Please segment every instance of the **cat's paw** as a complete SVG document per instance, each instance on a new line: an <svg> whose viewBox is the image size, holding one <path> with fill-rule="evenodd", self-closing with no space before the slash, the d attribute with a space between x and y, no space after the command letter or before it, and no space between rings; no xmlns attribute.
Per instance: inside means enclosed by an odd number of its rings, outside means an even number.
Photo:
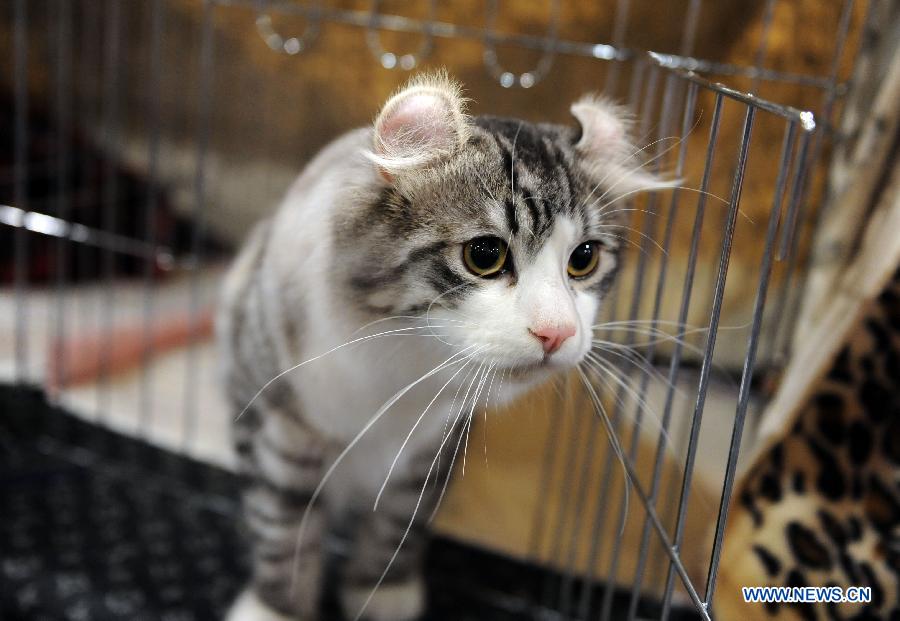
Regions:
<svg viewBox="0 0 900 621"><path fill-rule="evenodd" d="M238 598L232 606L227 615L225 621L296 621L296 619L284 615L265 605L251 589L246 589Z"/></svg>
<svg viewBox="0 0 900 621"><path fill-rule="evenodd" d="M420 576L410 580L399 583L381 585L372 596L361 618L370 621L412 621L420 618L424 611L425 605L425 585ZM341 594L341 600L345 615L352 620L364 606L372 591L372 586L363 587L343 587Z"/></svg>

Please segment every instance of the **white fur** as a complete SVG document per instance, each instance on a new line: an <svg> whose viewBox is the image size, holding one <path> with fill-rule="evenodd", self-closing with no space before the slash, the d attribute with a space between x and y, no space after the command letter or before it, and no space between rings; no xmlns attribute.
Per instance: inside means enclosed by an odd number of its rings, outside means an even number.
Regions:
<svg viewBox="0 0 900 621"><path fill-rule="evenodd" d="M447 156L466 142L470 130L465 115L465 100L462 96L460 86L444 73L419 75L389 99L375 121L373 143L374 151L365 153L389 177L426 166Z"/></svg>
<svg viewBox="0 0 900 621"><path fill-rule="evenodd" d="M251 589L247 589L240 595L227 614L225 621L298 621L298 620L281 614L262 603Z"/></svg>
<svg viewBox="0 0 900 621"><path fill-rule="evenodd" d="M636 192L663 190L679 185L680 180L661 177L653 173L645 164L648 155L633 143L630 136L633 123L631 114L625 108L597 95L585 95L569 108L581 126L582 136L576 147L584 157L584 161L594 178L609 182L610 198ZM664 149L671 145L662 144Z"/></svg>
<svg viewBox="0 0 900 621"><path fill-rule="evenodd" d="M303 303L304 328L299 343L277 347L282 370L325 353L350 340L408 325L396 322L380 323L360 332L362 320L335 293L326 268L341 258L333 256L331 238L332 221L361 202L359 187L346 182L351 178L370 185L377 183L378 170L363 155L371 140L372 130L354 131L329 146L312 162L293 186L275 217L261 285L282 298ZM426 336L388 336L336 350L284 377L294 388L304 417L323 436L345 446L392 395L452 355L456 350ZM338 508L349 503L372 503L403 440L424 407L449 376L444 373L425 381L393 406L349 454L324 491L325 501ZM448 387L445 395L434 404L405 449L395 468L402 472L409 458L423 446L431 446L444 427L444 415L455 392ZM270 323L277 334L281 318L271 309ZM248 269L231 272L229 281L248 277ZM242 289L238 284L226 282L225 295Z"/></svg>
<svg viewBox="0 0 900 621"><path fill-rule="evenodd" d="M544 247L532 261L520 261L517 287L500 278L465 298L457 314L435 308L429 315L442 341L426 336L386 336L333 351L285 376L299 397L303 416L323 435L345 446L393 395L463 348L490 347L458 377L458 381L482 362L500 369L536 365L527 377L505 380L502 400L508 400L552 373L575 365L590 347L591 329L599 305L595 295L581 291L566 275L567 259L580 240L573 224L560 217ZM335 293L326 268L341 258L332 255L331 232L333 220L360 201L359 190L346 182L350 179L374 181L379 172L363 155L372 132L362 130L346 135L323 151L296 182L275 218L263 284L281 296L302 301L304 322L300 343L280 348L282 369L327 352L355 338L416 324L385 322L358 332L362 320ZM392 406L348 455L323 492L328 502L338 508L348 503L369 502L381 486L402 443L425 407L459 365L422 382ZM402 472L409 457L441 437L457 385L448 386L418 426L396 466ZM545 361L541 343L528 329L567 323L576 325L576 333ZM473 318L473 326L464 327L455 322L462 317ZM601 262L602 269L612 269L612 256ZM407 334L426 334L425 330L412 330ZM240 289L232 284L225 291Z"/></svg>
<svg viewBox="0 0 900 621"><path fill-rule="evenodd" d="M284 376L297 398L305 421L336 446L346 446L399 391L410 390L367 429L324 487L322 499L329 509L338 512L350 507L368 510L392 467L398 474L409 467L409 458L425 449L433 450L445 430L458 389L475 371L529 369L506 380L499 400L508 400L552 373L576 365L591 347L591 328L600 305L596 296L568 277L565 267L574 248L582 241L573 222L559 216L549 237L536 256L530 257L513 241L510 249L518 266L515 285L500 277L467 295L455 313L436 307L429 317L440 341L424 330L408 329L422 323L385 322L363 327L360 315L336 292L330 268L343 259L335 254L332 231L341 226L339 220L368 205L384 174L401 171L417 157L391 119L414 123L435 113L441 120L439 129L410 134L417 139L425 137L431 152L444 152L465 136L457 129L463 114L458 92L423 82L389 100L375 128L353 131L330 145L315 158L290 190L274 219L260 271L255 271L248 256L238 260L224 288L223 309L232 308L247 278L257 278L268 299L282 301L264 306L265 324L274 335L289 334L285 313L302 307L298 343L275 339L275 355L281 370L312 360ZM421 612L424 597L421 583L380 587L366 611L371 618L398 621L414 617ZM264 611L252 595L245 593L228 616L231 621L273 620L282 618ZM576 333L548 357L532 330L573 325ZM478 356L412 385L451 356L478 350ZM370 593L344 592L349 612L354 615ZM385 336L348 346L342 344L387 330L407 328L405 335ZM279 465L273 460L261 464L273 480L286 482L291 473L271 473ZM614 258L604 253L600 269L604 273L614 268ZM438 397L438 392L463 364L469 365ZM290 443L289 430L279 430L276 435ZM412 428L416 430L399 454ZM426 416L421 415L434 397Z"/></svg>
<svg viewBox="0 0 900 621"><path fill-rule="evenodd" d="M504 398L509 399L551 372L573 367L591 347L591 328L599 305L595 294L583 292L567 275L566 268L569 257L576 245L584 240L576 234L576 227L568 218L559 216L551 234L536 257L529 261L519 261L515 287L502 279L486 282L482 289L463 300L457 313L440 310L431 313L436 323L459 316L478 318L474 327L452 324L447 328L450 340L464 347L471 345L487 345L491 348L485 356L504 368L539 367L529 381L511 385ZM564 325L575 326L576 334L564 342L561 348L546 359L540 342L531 332L543 327L559 327ZM516 256L517 245L513 243L510 250Z"/></svg>

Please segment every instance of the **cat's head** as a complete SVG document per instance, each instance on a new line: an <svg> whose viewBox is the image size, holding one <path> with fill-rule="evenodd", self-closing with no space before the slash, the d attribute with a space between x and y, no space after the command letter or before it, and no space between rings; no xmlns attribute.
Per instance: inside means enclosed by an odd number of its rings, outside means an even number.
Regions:
<svg viewBox="0 0 900 621"><path fill-rule="evenodd" d="M540 371L572 367L580 362L591 347L593 325L618 268L620 251L625 235L622 195L668 186L643 167L629 135L630 120L624 110L594 95L582 98L570 107L578 126L534 124L514 119L467 116L459 87L443 75L418 78L389 99L374 123L372 151L368 153L379 194L345 229L344 243L353 243L356 258L344 275L355 300L373 316L415 315L426 319L443 341L476 354L478 358L523 379L541 376Z"/></svg>

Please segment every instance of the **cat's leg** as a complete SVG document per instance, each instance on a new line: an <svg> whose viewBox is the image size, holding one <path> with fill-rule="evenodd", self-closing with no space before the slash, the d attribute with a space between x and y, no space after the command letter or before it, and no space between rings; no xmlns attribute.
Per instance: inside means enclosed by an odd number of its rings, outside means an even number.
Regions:
<svg viewBox="0 0 900 621"><path fill-rule="evenodd" d="M244 517L252 545L252 579L249 591L235 604L228 621L255 621L286 618L296 621L305 621L317 618L321 589L323 565L322 543L324 524L324 511L320 506L308 507L312 494L322 475L326 446L316 433L285 409L267 411L258 429L243 447L239 445L242 470L249 470L248 485L244 495ZM306 512L307 516L301 540L300 525Z"/></svg>
<svg viewBox="0 0 900 621"><path fill-rule="evenodd" d="M427 525L443 481L434 486L436 472L432 472L425 484L433 454L426 459L415 460L405 472L395 472L380 500L377 511L365 510L359 512L354 551L343 570L341 590L342 605L348 618L354 618L365 604L363 619L375 621L407 621L419 618L424 611L426 595L423 574L424 553L427 542ZM373 595L373 589L390 563L390 569Z"/></svg>

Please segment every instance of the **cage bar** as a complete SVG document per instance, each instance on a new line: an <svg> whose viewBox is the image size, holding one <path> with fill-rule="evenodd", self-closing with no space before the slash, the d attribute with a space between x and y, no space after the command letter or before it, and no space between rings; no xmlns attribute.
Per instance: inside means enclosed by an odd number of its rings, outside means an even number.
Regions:
<svg viewBox="0 0 900 621"><path fill-rule="evenodd" d="M196 223L192 231L191 246L191 275L188 308L191 328L188 334L196 335L199 322L200 305L203 287L198 272L203 256L207 222L206 178L207 170L207 154L211 135L210 118L214 87L213 76L215 57L213 30L214 1L204 0L199 61L200 85L198 94L196 152L194 186L194 206L193 217ZM196 431L197 409L196 383L198 378L197 368L200 364L192 347L186 360L183 415L182 446L188 449ZM193 344L193 335L188 342Z"/></svg>
<svg viewBox="0 0 900 621"><path fill-rule="evenodd" d="M175 18L160 0L139 7L117 0L79 12L69 0L46 1L51 23L45 59L28 34L42 22L41 4L17 0L10 6L13 126L12 204L0 204L0 224L13 232L13 380L20 391L35 382L61 386L53 400L67 407L64 360L55 368L60 377L42 377L33 353L38 336L60 344L83 329L97 331L103 342L91 416L96 427L111 428L110 357L123 298L115 262L124 256L139 259L140 339L137 440L150 440L157 415L154 332L157 326L157 271L176 269L187 276L185 308L190 323L178 417L180 454L191 455L203 430L198 388L205 370L196 348L203 307L210 295L201 270L209 265L215 163L213 122L220 66L215 17L218 11L250 8L257 31L271 52L298 57L314 48L325 23L359 28L374 59L386 68L410 70L421 66L435 46L463 39L481 43L483 68L503 87L532 88L569 57L596 59L607 71L598 83L609 96L624 95L640 118L641 146L655 134L649 166L659 173L674 159L673 177L683 176L694 143L706 149L683 278L668 256L688 188L673 188L667 201L654 193L641 203L608 191L594 200L642 214L639 229L626 240L639 248L627 254L634 270L631 290L616 284L606 301L610 315L598 329L624 348L644 347L642 354L614 353L577 372L594 412L581 412L569 422L553 426L541 449L542 473L536 486L542 498L558 480L562 500L555 509L538 502L525 545L529 566L543 571L527 601L517 603L534 618L637 619L645 606L657 604L661 620L674 614L676 578L700 619L710 618L755 374L776 369L788 356L801 301L800 291L809 265L799 240L811 229L811 179L824 161L837 107L851 86L839 80L856 2L842 3L828 75L806 75L765 67L778 0L766 0L752 64L744 66L694 56L702 11L701 0L687 2L677 50L649 52L628 47L634 0L617 0L607 43L562 38L560 1L548 0L546 29L539 36L498 30L500 2L487 0L481 26L438 21L437 2L428 0L426 19L386 14L377 0L363 10L339 9L318 1L202 0L197 56L189 64L198 73L190 146L193 161L188 251L181 256L157 224L165 191L164 100L166 31ZM768 219L742 363L714 533L703 585L692 575L682 553L703 422L710 391L743 184L748 168L754 124L764 115L784 128ZM128 126L131 101L123 95L133 79L123 64L136 14L141 17L147 43L140 115L145 134L146 189L138 207L141 225L137 235L117 231L125 194L116 169ZM685 342L687 322L700 301L704 227L723 140L725 108L744 112L734 162L729 161L730 194L721 227L715 226L717 260L710 278L714 283L701 354L695 360ZM96 128L101 145L98 225L77 222L74 187L92 172L76 162L78 125ZM675 396L688 364L700 365L691 408L682 425L687 434L682 473L668 500L663 497L668 437L677 419ZM49 59L54 152L47 162L34 160L30 123L40 111L29 91L29 73ZM51 239L55 272L49 290L46 331L32 318L40 286L28 277L29 252L44 238ZM118 459L134 474L149 466L147 451L136 447L127 459L116 453L116 436L106 433L79 454L84 464L110 471ZM812 87L823 102L815 112L756 96L761 84L775 82ZM638 478L639 442L649 432L644 410L657 383L663 384L659 433L651 445L650 477ZM620 575L629 497L643 510L634 573L623 586ZM498 46L540 53L535 67L516 73L500 62ZM96 296L79 305L71 275L97 267L101 277ZM422 37L416 53L401 55L382 47L381 34L389 32ZM703 95L714 101L708 136L692 136L696 113ZM276 16L305 18L308 27L296 37L281 33L272 23ZM55 455L67 454L72 438L66 422L44 444ZM231 516L236 509L234 499L219 491L195 499ZM679 287L675 336L667 333L665 293ZM38 174L48 175L53 193L48 201L32 199L29 183ZM628 320L647 319L649 339L612 322L621 313ZM479 393L490 369L479 368L466 377ZM659 585L644 575L655 561L662 563ZM749 79L751 93L715 80ZM603 533L618 517L619 536L607 542ZM625 472L621 495L615 496L618 466ZM185 499L194 493L191 480L183 479ZM614 611L614 602L623 598L628 607ZM79 76L78 66L96 70ZM678 137L669 136L681 118ZM578 568L586 549L587 566Z"/></svg>
<svg viewBox="0 0 900 621"><path fill-rule="evenodd" d="M724 532L740 448L756 354L772 263L773 246L778 225L781 205L797 125L791 122L786 129L782 151L779 175L775 185L775 193L768 226L753 314L752 323L739 391L737 410L733 427L733 433L729 449L725 480L716 525L715 539L707 579L707 588L705 598L707 605L711 605L724 537ZM802 170L798 170L798 182L802 183Z"/></svg>
<svg viewBox="0 0 900 621"><path fill-rule="evenodd" d="M28 16L25 0L16 0L14 6L13 28L14 86L15 91L14 184L14 196L23 213L27 207L28 201L26 183L28 172L27 145L28 141L27 119L28 115L28 90L27 81L28 61L27 38ZM28 239L20 226L15 232L14 243L14 286L16 303L15 308L15 362L18 381L23 382L28 381L29 375L27 302L26 297L28 290L26 267Z"/></svg>
<svg viewBox="0 0 900 621"><path fill-rule="evenodd" d="M657 444L651 481L649 500L655 506L660 486L666 440L671 420L671 398L674 394L674 379L672 369L677 369L677 362L673 362L669 375L666 400L661 421L661 431ZM650 543L651 525L648 517L645 517L640 546L628 611L628 620L632 621L636 618L637 610ZM677 180L683 175L685 158L687 153L687 137L690 132L695 110L698 87L696 84L689 84L681 130L681 141L677 163L674 175ZM664 256L670 246L672 233L680 197L679 188L673 188L663 246ZM653 318L658 317L662 299L662 294L666 276L667 262L663 256L658 276ZM682 298L683 316L677 326L682 332L691 292L686 291ZM676 339L675 347L680 351L681 341ZM642 395L646 392L646 381L642 386Z"/></svg>

